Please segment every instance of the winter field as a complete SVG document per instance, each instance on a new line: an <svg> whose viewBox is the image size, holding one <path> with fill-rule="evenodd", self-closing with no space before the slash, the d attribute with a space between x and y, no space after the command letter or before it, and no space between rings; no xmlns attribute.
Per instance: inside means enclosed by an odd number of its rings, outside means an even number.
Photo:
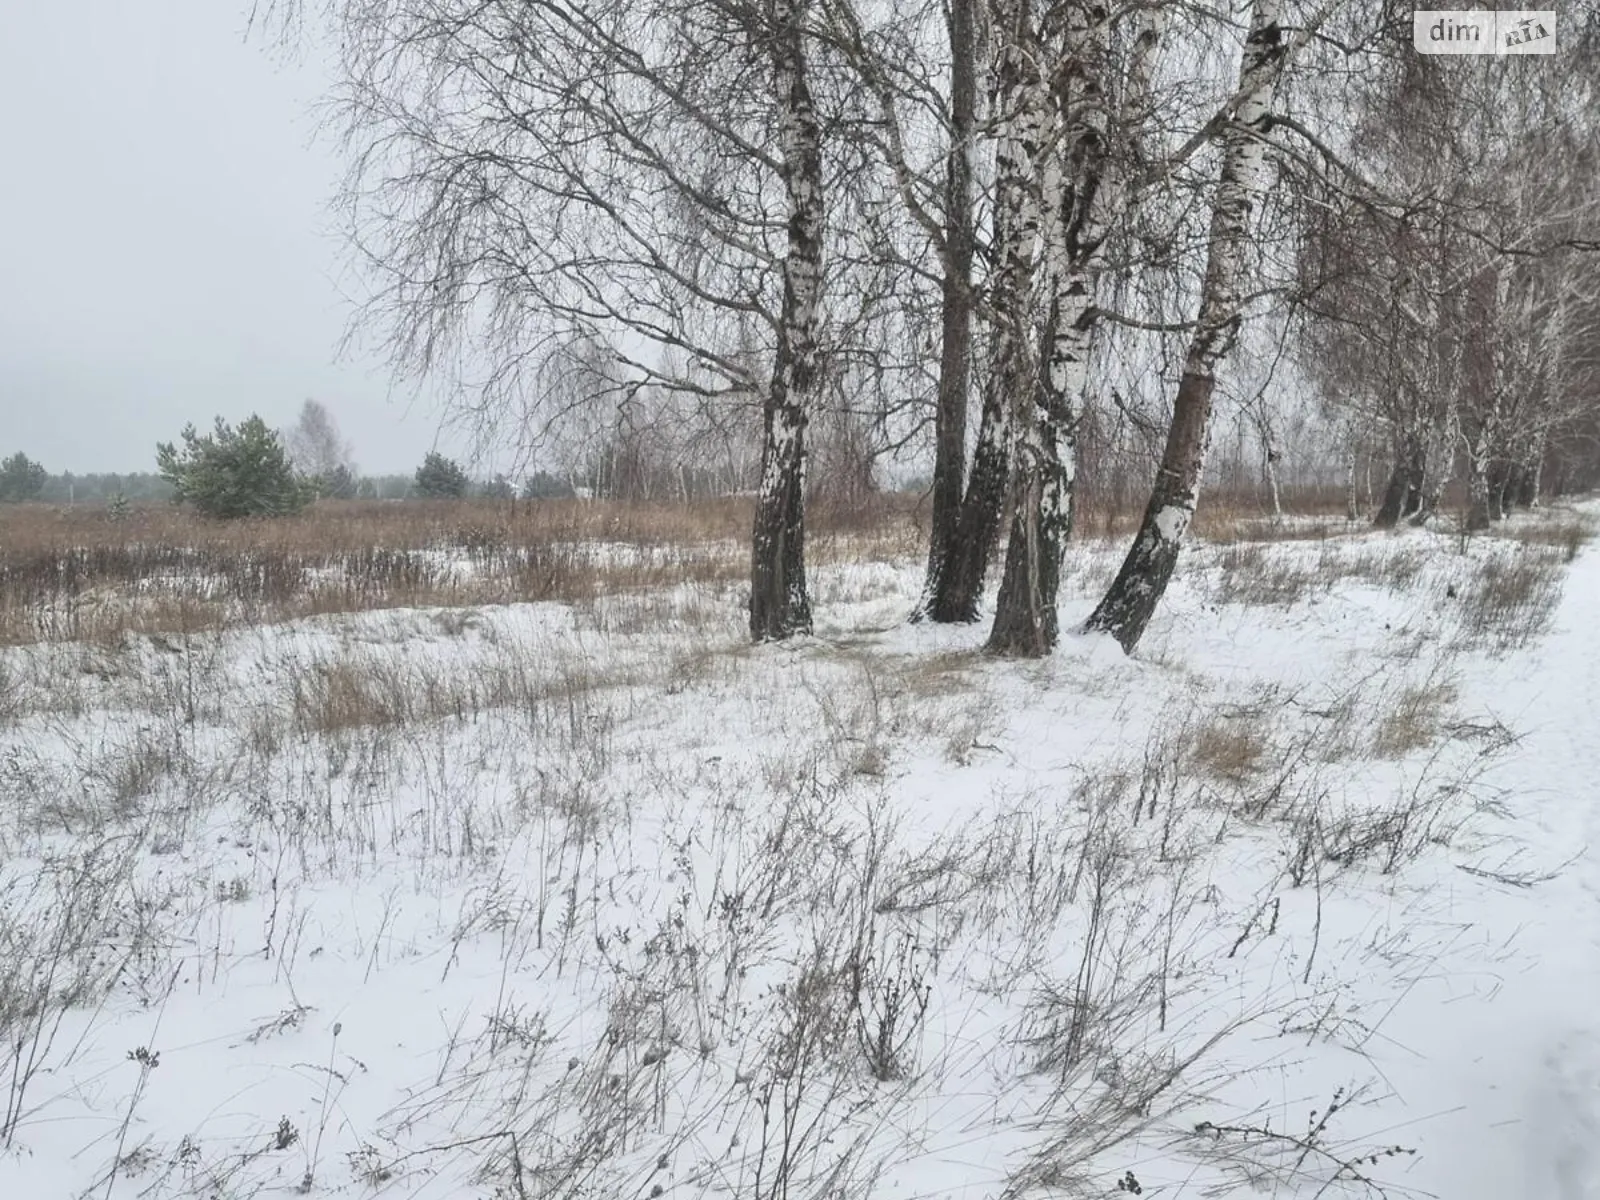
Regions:
<svg viewBox="0 0 1600 1200"><path fill-rule="evenodd" d="M1519 516L1465 542L1448 525L1384 535L1332 516L1203 524L1135 657L1105 637L1066 636L1052 658L1001 662L979 652L987 629L908 625L926 544L902 513L820 532L811 545L816 635L753 648L747 638L741 516L670 532L610 513L531 546L483 530L387 550L368 529L311 566L240 545L154 547L129 534L27 577L11 559L0 628L0 1196L231 1199L288 1194L514 1200L1118 1197L1600 1198L1600 549L1588 541L1600 508L1580 505ZM1091 527L1067 549L1062 628L1085 617L1127 545Z"/></svg>

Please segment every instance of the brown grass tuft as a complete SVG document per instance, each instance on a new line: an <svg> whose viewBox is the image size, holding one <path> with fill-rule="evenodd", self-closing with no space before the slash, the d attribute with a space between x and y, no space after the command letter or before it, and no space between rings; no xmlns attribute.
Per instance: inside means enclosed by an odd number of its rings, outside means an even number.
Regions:
<svg viewBox="0 0 1600 1200"><path fill-rule="evenodd" d="M1271 744L1267 730L1262 727L1262 716L1252 713L1243 716L1217 715L1191 730L1191 759L1201 772L1213 779L1237 787L1242 787L1261 769Z"/></svg>
<svg viewBox="0 0 1600 1200"><path fill-rule="evenodd" d="M1446 718L1457 697L1457 690L1452 682L1441 680L1429 681L1399 690L1392 707L1377 718L1372 751L1378 758L1395 759L1433 744L1442 734Z"/></svg>

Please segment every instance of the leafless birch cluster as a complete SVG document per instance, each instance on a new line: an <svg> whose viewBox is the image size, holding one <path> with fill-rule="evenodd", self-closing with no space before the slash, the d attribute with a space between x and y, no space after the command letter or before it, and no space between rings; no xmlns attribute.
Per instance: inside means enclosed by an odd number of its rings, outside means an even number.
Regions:
<svg viewBox="0 0 1600 1200"><path fill-rule="evenodd" d="M930 545L918 620L977 621L993 561L1003 554L989 648L1007 655L1046 655L1056 643L1060 559L1086 486L1136 488L1149 499L1121 569L1086 623L1133 650L1161 599L1190 526L1220 423L1256 448L1275 512L1283 474L1347 481L1353 519L1367 478L1378 524L1427 519L1459 491L1470 528L1596 477L1596 368L1595 33L1592 15L1574 9L1553 57L1435 58L1412 50L1410 10L1381 0L1252 0L1244 5L1133 0L329 0L318 9L261 8L256 16L336 40L340 64L330 113L350 152L344 215L375 288L364 315L401 372L451 379L463 413L501 439L527 438L608 464L615 490L646 497L754 490L749 630L760 641L809 631L804 508L821 483L857 496L872 486L874 463L931 464Z"/></svg>

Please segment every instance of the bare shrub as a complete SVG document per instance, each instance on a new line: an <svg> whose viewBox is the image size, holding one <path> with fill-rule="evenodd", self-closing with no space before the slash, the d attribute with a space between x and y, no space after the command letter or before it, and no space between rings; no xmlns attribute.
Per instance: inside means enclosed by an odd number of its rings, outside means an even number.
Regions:
<svg viewBox="0 0 1600 1200"><path fill-rule="evenodd" d="M1378 803L1362 803L1347 796L1342 805L1317 817L1315 823L1325 860L1340 867L1370 865L1389 875L1434 847L1450 846L1474 818L1494 804L1479 791L1484 772L1514 744L1515 739L1503 729L1488 729L1464 760L1450 742L1440 746L1418 769Z"/></svg>
<svg viewBox="0 0 1600 1200"><path fill-rule="evenodd" d="M847 983L858 1043L873 1077L882 1082L904 1079L914 1072L914 1047L921 1030L931 995L931 955L912 933L902 932L892 945L886 939L875 946L868 943L858 944L846 965Z"/></svg>
<svg viewBox="0 0 1600 1200"><path fill-rule="evenodd" d="M30 706L22 672L6 660L5 656L0 655L0 726L15 724Z"/></svg>
<svg viewBox="0 0 1600 1200"><path fill-rule="evenodd" d="M1560 600L1563 585L1562 552L1531 545L1510 553L1493 553L1483 559L1476 571L1462 587L1459 597L1460 622L1463 640L1469 645L1485 645L1496 651L1505 652L1527 646L1549 628Z"/></svg>
<svg viewBox="0 0 1600 1200"><path fill-rule="evenodd" d="M133 901L128 878L134 861L126 838L48 860L39 872L9 878L0 887L0 1010L0 1145L11 1147L21 1126L34 1112L29 1103L30 1088L40 1075L64 1067L82 1045L81 1039L69 1046L61 1043L62 1024L72 1009L97 1007L126 972L134 982L156 969L140 960L153 952L153 931L141 922L141 907Z"/></svg>
<svg viewBox="0 0 1600 1200"><path fill-rule="evenodd" d="M137 813L141 801L148 799L162 781L182 767L185 758L171 739L160 732L140 730L130 744L116 749L105 762L97 766L96 772L108 790L111 807L110 816L121 819Z"/></svg>
<svg viewBox="0 0 1600 1200"><path fill-rule="evenodd" d="M1292 697L1287 704L1299 713L1304 723L1303 737L1308 757L1319 763L1339 763L1365 754L1367 740L1364 719L1367 709L1370 680L1359 680L1353 683L1336 683L1330 687L1318 688L1314 695Z"/></svg>
<svg viewBox="0 0 1600 1200"><path fill-rule="evenodd" d="M735 1194L748 1194L755 1200L788 1200L800 1196L870 1195L882 1164L871 1156L873 1109L892 1104L896 1091L855 1082L850 1071L840 1070L849 1030L847 973L821 943L812 946L779 990L776 1012L763 1046L762 1060L749 1082L755 1128L749 1145L730 1174Z"/></svg>
<svg viewBox="0 0 1600 1200"><path fill-rule="evenodd" d="M1235 1026L1225 1021L1207 1033L1168 1026L1176 992L1194 985L1186 926L1200 898L1181 865L1172 872L1165 888L1149 888L1121 835L1099 823L1089 834L1075 885L1080 923L1078 960L1073 975L1042 980L1028 1003L1023 1043L1033 1057L1035 1071L1053 1081L1040 1124L1050 1131L1011 1175L1002 1196L1014 1200L1042 1189L1066 1195L1103 1195L1108 1155L1190 1107L1215 1081L1204 1077L1204 1063ZM1140 1191L1137 1178L1129 1171L1117 1191ZM1168 892L1163 904L1150 893Z"/></svg>
<svg viewBox="0 0 1600 1200"><path fill-rule="evenodd" d="M1225 1176L1254 1191L1295 1190L1302 1186L1317 1188L1316 1195L1339 1193L1381 1198L1389 1196L1377 1172L1389 1159L1409 1159L1417 1151L1401 1145L1368 1140L1340 1141L1333 1127L1334 1118L1362 1100L1361 1089L1337 1088L1326 1105L1311 1109L1301 1130L1289 1126L1274 1128L1271 1120L1214 1122L1205 1119L1195 1124L1187 1149L1196 1157L1221 1169Z"/></svg>

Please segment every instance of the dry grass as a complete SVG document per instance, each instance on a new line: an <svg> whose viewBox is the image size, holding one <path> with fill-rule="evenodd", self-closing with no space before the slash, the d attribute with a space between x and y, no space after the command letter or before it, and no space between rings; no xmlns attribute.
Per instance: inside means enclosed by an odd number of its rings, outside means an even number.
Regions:
<svg viewBox="0 0 1600 1200"><path fill-rule="evenodd" d="M325 502L296 517L217 523L168 506L140 508L119 521L100 508L0 507L0 645L66 640L115 644L125 634L175 633L391 607L449 607L522 601L588 602L614 593L657 590L676 583L730 584L746 577L749 501L733 499L688 505L642 506L595 502ZM904 558L921 542L911 498L887 496L863 509L814 517L807 551L813 563Z"/></svg>
<svg viewBox="0 0 1600 1200"><path fill-rule="evenodd" d="M419 703L404 680L385 664L342 658L319 664L294 680L293 705L295 727L305 732L336 733L357 729L404 725L408 721L443 715L433 706Z"/></svg>
<svg viewBox="0 0 1600 1200"><path fill-rule="evenodd" d="M118 518L99 506L0 505L0 645L74 641L116 646L127 635L185 634L320 615L405 607L455 608L537 600L589 605L602 597L658 593L674 584L735 585L747 578L751 500L736 497L685 504L632 504L603 501L325 501L294 517L216 523L169 505L141 506ZM807 557L816 566L869 562L913 564L925 553L928 514L926 497L884 493L861 507L815 506L808 515ZM1295 514L1273 522L1253 497L1208 496L1193 527L1198 538L1227 544L1329 537L1347 531L1332 497L1313 492L1292 497ZM1139 510L1089 510L1079 522L1079 537L1123 539L1138 526Z"/></svg>
<svg viewBox="0 0 1600 1200"><path fill-rule="evenodd" d="M1503 652L1527 646L1549 628L1560 600L1564 579L1565 550L1527 541L1508 554L1495 554L1484 559L1459 593L1461 632L1466 644L1482 644Z"/></svg>
<svg viewBox="0 0 1600 1200"><path fill-rule="evenodd" d="M1313 564L1299 556L1288 557L1275 554L1270 547L1262 543L1240 543L1228 544L1219 555L1221 574L1217 597L1222 603L1268 606L1290 606L1303 599L1315 583L1316 575Z"/></svg>
<svg viewBox="0 0 1600 1200"><path fill-rule="evenodd" d="M1434 678L1399 690L1394 697L1392 706L1378 716L1373 737L1373 753L1381 759L1396 759L1433 744L1440 738L1448 715L1457 698L1457 687L1449 680Z"/></svg>
<svg viewBox="0 0 1600 1200"><path fill-rule="evenodd" d="M559 656L521 645L499 645L461 667L393 654L374 653L347 646L296 668L290 695L291 727L298 734L333 734L418 726L443 720L469 725L494 712L516 713L528 718L552 710L560 712L581 705L582 698L608 689L634 685L671 686L671 682L705 673L700 654L667 655L635 667L614 663L600 666L573 655Z"/></svg>
<svg viewBox="0 0 1600 1200"><path fill-rule="evenodd" d="M1236 541L1224 546L1217 557L1221 571L1216 598L1223 603L1276 607L1288 607L1327 592L1343 581L1355 580L1393 591L1402 591L1418 581L1427 555L1419 544L1385 540L1377 541L1343 535L1324 539L1315 557L1260 541Z"/></svg>
<svg viewBox="0 0 1600 1200"><path fill-rule="evenodd" d="M1255 712L1237 715L1217 713L1192 729L1190 736L1190 758L1202 775L1241 788L1265 765L1264 760L1271 746L1271 740L1262 715Z"/></svg>
<svg viewBox="0 0 1600 1200"><path fill-rule="evenodd" d="M1216 488L1204 492L1191 526L1196 538L1216 544L1257 541L1316 540L1347 533L1352 525L1346 518L1346 495L1342 488L1284 487L1285 518L1276 521L1258 489L1231 490ZM1122 540L1133 536L1143 516L1142 505L1113 506L1090 497L1075 514L1075 535L1091 539Z"/></svg>
<svg viewBox="0 0 1600 1200"><path fill-rule="evenodd" d="M1525 523L1518 522L1496 532L1501 536L1524 545L1555 547L1561 552L1566 562L1572 562L1584 546L1595 537L1595 524L1574 512L1550 519Z"/></svg>

